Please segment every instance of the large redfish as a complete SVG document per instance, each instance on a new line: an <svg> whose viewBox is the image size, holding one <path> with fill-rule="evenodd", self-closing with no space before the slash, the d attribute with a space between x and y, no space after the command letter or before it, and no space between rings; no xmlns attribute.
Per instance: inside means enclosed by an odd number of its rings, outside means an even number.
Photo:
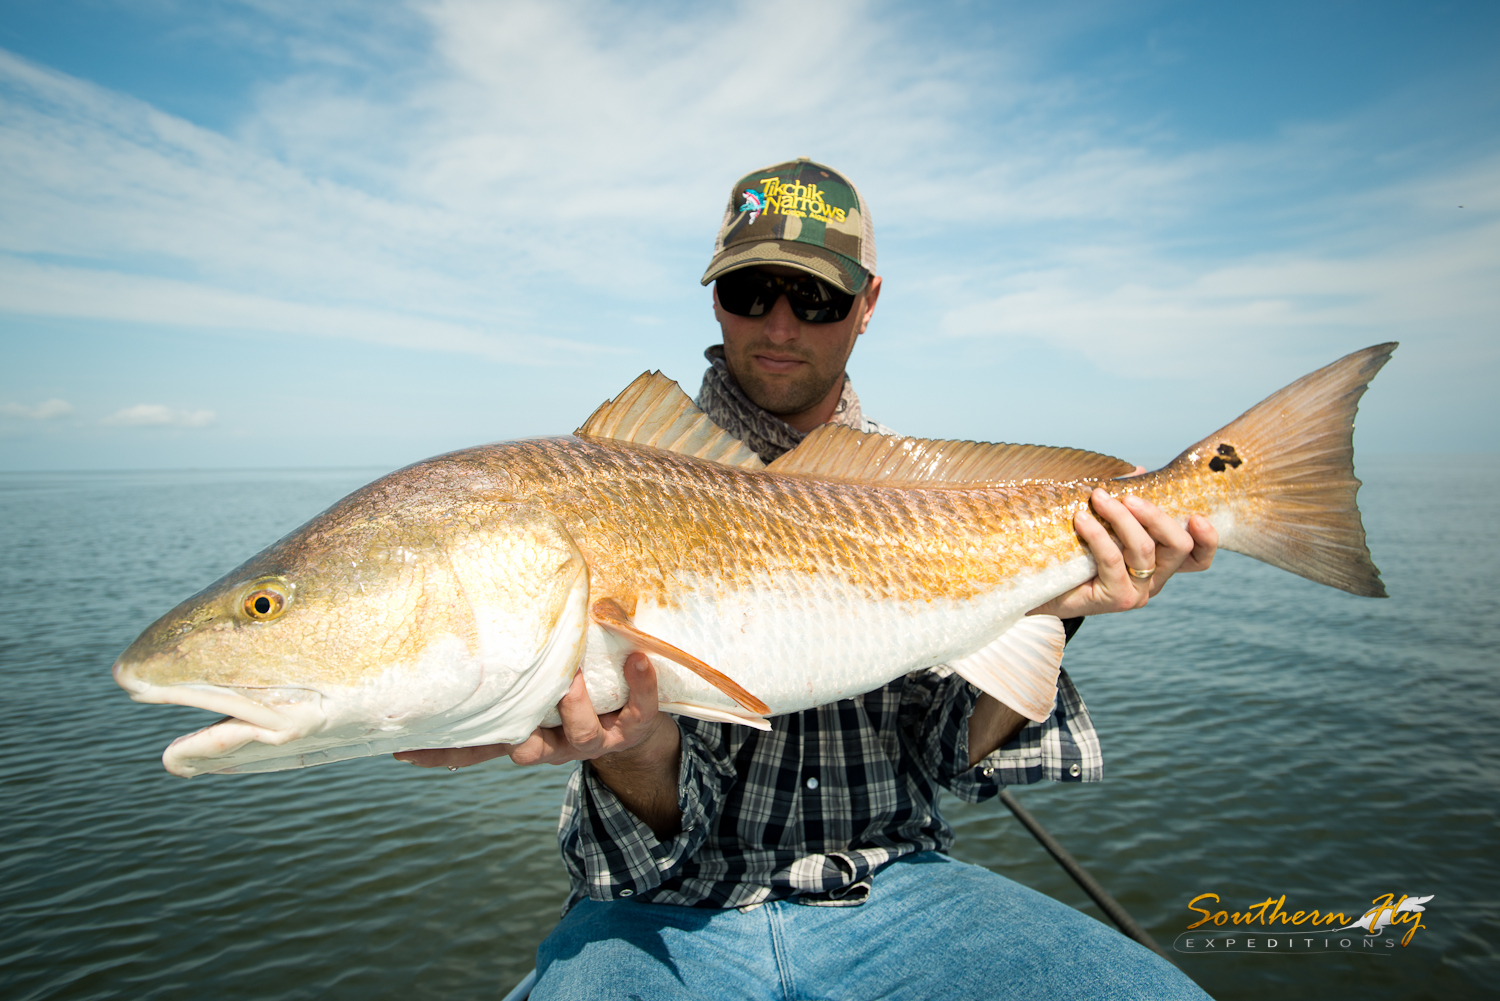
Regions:
<svg viewBox="0 0 1500 1001"><path fill-rule="evenodd" d="M1033 720L1051 712L1063 638L1058 620L1024 612L1092 577L1096 568L1071 524L1096 487L1138 494L1180 520L1202 512L1218 527L1222 546L1359 595L1384 596L1356 507L1351 434L1358 400L1396 346L1387 343L1352 354L1282 390L1155 472L1134 476L1127 461L1075 450L867 435L826 425L769 467L705 418L669 379L645 374L571 436L485 445L418 462L355 492L160 618L119 658L114 677L137 701L190 705L229 715L169 746L163 762L173 774L269 771L405 749L513 742L556 720L555 706L580 668L598 711L624 702L623 660L634 649L653 655L664 711L768 728L767 718L862 694L913 670L944 664Z"/></svg>

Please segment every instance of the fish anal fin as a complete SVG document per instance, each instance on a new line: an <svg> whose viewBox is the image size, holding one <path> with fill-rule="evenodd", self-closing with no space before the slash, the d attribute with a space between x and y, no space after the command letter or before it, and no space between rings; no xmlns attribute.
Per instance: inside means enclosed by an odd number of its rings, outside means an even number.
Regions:
<svg viewBox="0 0 1500 1001"><path fill-rule="evenodd" d="M743 443L713 423L672 380L657 372L645 372L617 396L601 405L575 433L580 436L602 438L650 446L752 471L764 468L762 461Z"/></svg>
<svg viewBox="0 0 1500 1001"><path fill-rule="evenodd" d="M768 715L770 711L767 705L726 675L701 660L670 644L637 628L620 604L614 598L602 598L591 605L591 618L598 625L624 639L638 650L663 657L686 668L728 696L749 712L759 716ZM683 710L683 715L693 715Z"/></svg>
<svg viewBox="0 0 1500 1001"><path fill-rule="evenodd" d="M1138 467L1124 460L1084 450L1031 445L924 439L861 432L841 425L824 425L811 432L796 448L776 459L768 468L770 472L898 486L923 486L968 485L1026 480L1108 479L1132 474Z"/></svg>
<svg viewBox="0 0 1500 1001"><path fill-rule="evenodd" d="M1052 713L1056 700L1057 684L1066 636L1061 620L1053 616L1039 615L1025 617L988 645L975 653L950 663L953 670L966 680L1030 720L1041 722Z"/></svg>
<svg viewBox="0 0 1500 1001"><path fill-rule="evenodd" d="M764 731L770 731L771 727L768 721L760 715L747 712L736 712L720 708L681 702L666 702L659 705L660 711L712 722L723 722L747 726Z"/></svg>

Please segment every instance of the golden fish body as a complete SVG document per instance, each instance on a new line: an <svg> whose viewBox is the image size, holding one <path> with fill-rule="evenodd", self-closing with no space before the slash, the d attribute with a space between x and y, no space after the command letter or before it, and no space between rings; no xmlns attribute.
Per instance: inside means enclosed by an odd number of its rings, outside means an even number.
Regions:
<svg viewBox="0 0 1500 1001"><path fill-rule="evenodd" d="M1358 522L1350 443L1354 405L1393 344L1355 354L1302 380L1154 473L1118 478L1130 466L1101 456L1041 448L1002 462L995 446L866 436L827 427L766 470L752 459L725 460L725 443L702 447L702 426L682 404L634 403L640 426L626 433L623 402L575 436L486 445L419 462L362 488L158 620L115 664L115 677L138 701L183 703L226 713L225 720L175 741L163 758L174 774L275 770L403 749L516 741L556 719L554 706L580 668L600 712L624 702L623 661L633 648L652 652L664 710L766 726L762 719L861 694L914 670L947 663L1034 719L1049 712L1061 639L1056 620L1022 619L1027 611L1093 576L1094 564L1071 525L1096 486L1140 495L1181 520L1203 512L1219 527L1221 544L1358 593L1383 594ZM703 661L761 700L755 709L681 665ZM692 447L657 447L680 424Z"/></svg>

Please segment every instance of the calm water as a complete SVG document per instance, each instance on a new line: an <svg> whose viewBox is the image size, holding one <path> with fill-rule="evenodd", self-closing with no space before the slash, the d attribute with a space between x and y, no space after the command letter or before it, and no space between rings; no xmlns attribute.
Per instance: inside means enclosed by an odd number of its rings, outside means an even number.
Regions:
<svg viewBox="0 0 1500 1001"><path fill-rule="evenodd" d="M379 471L0 475L0 762L4 810L0 817L0 995L10 998L498 997L531 966L534 947L552 926L566 885L552 835L566 771L493 766L433 774L375 758L268 776L174 779L158 763L166 743L210 718L195 710L133 704L109 679L110 662L157 615ZM1018 789L1024 802L1160 940L1170 945L1193 918L1187 900L1214 891L1231 910L1286 893L1289 907L1362 912L1378 893L1436 895L1410 947L1362 953L1179 955L1181 966L1218 998L1481 997L1500 976L1500 608L1500 474L1492 457L1364 460L1362 501L1372 546L1393 597L1383 602L1354 598L1229 554L1210 574L1179 580L1147 611L1091 621L1070 648L1068 664L1093 712L1105 746L1106 783ZM950 804L959 854L1094 913L1090 904L1002 807Z"/></svg>

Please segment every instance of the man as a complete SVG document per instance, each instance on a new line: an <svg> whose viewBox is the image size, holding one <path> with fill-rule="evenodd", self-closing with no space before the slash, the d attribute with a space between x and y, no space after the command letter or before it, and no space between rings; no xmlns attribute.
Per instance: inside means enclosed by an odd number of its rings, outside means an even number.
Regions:
<svg viewBox="0 0 1500 1001"><path fill-rule="evenodd" d="M1098 780L1102 766L1092 722L1065 672L1053 716L1034 724L945 669L920 671L858 698L774 719L772 732L659 714L653 666L639 653L626 662L630 701L602 718L592 710L581 674L559 706L562 726L538 731L521 744L397 755L420 764L459 767L507 753L518 764L585 760L570 782L559 835L573 887L561 922L539 950L536 998L637 997L1203 997L1168 963L1082 914L985 870L947 857L954 836L936 808L940 787L972 802L995 796L1004 783ZM722 333L697 401L709 416L770 462L824 422L890 434L864 416L844 367L881 294L869 209L847 178L806 158L753 172L734 186L704 283L714 282L714 311ZM1068 619L1071 633L1081 616L1141 607L1175 571L1206 569L1218 544L1211 525L1197 517L1184 529L1147 502L1095 492L1096 517L1080 513L1075 526L1098 563L1098 577L1034 611Z"/></svg>

